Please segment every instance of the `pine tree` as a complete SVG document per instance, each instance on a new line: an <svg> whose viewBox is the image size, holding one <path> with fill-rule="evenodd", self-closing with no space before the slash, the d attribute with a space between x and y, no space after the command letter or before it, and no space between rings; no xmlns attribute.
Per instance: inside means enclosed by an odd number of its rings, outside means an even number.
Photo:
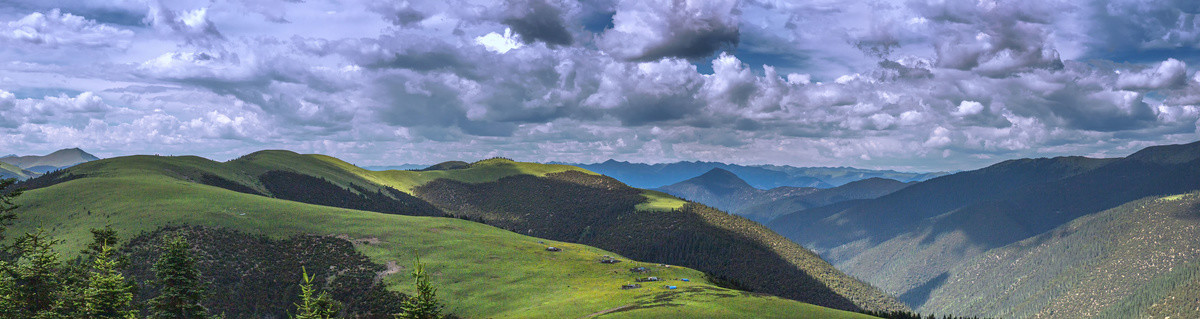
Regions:
<svg viewBox="0 0 1200 319"><path fill-rule="evenodd" d="M428 276L424 270L424 266L420 261L418 256L415 260L415 265L412 274L418 295L412 296L405 300L401 307L402 312L396 315L396 318L405 319L432 319L441 318L441 311L443 307L436 298L436 289L429 283Z"/></svg>
<svg viewBox="0 0 1200 319"><path fill-rule="evenodd" d="M93 319L106 318L136 318L136 311L131 309L133 298L132 287L121 273L117 271L118 262L113 257L112 249L108 246L101 246L99 251L93 259L93 270L88 279L87 287L83 294L84 304L83 309L86 316Z"/></svg>
<svg viewBox="0 0 1200 319"><path fill-rule="evenodd" d="M35 316L45 316L53 311L62 288L60 274L62 270L61 263L57 254L51 247L58 242L46 236L43 229L39 229L33 233L27 233L16 241L17 252L20 257L16 266L17 300L23 314Z"/></svg>
<svg viewBox="0 0 1200 319"><path fill-rule="evenodd" d="M313 286L313 281L316 277L307 275L307 271L302 266L302 273L303 279L300 287L301 291L300 293L301 303L297 304L297 315L293 318L298 319L324 319L335 318L340 310L341 304L332 298L328 292L322 291L314 297L316 290Z"/></svg>
<svg viewBox="0 0 1200 319"><path fill-rule="evenodd" d="M17 281L12 272L13 266L6 261L0 260L0 318L6 319L13 318L18 318L22 310L19 303Z"/></svg>
<svg viewBox="0 0 1200 319"><path fill-rule="evenodd" d="M157 278L157 284L160 290L158 296L150 300L151 312L151 318L189 319L208 318L207 309L199 303L203 298L203 291L199 272L196 268L195 261L189 252L190 246L184 237L180 236L168 240L163 247L163 254L153 267Z"/></svg>
<svg viewBox="0 0 1200 319"><path fill-rule="evenodd" d="M110 249L118 244L119 238L115 230L110 226L106 226L105 228L101 229L94 228L90 230L93 236L93 241L86 246L81 252L82 255L86 257L86 261L91 261L106 248ZM109 258L117 257L114 255L109 255Z"/></svg>
<svg viewBox="0 0 1200 319"><path fill-rule="evenodd" d="M6 190L16 183L16 179L8 179L0 180L0 242L3 242L5 238L5 229L11 224L16 217L15 210L20 207L13 202L17 197L21 195L21 190L15 190L9 193L5 193Z"/></svg>
<svg viewBox="0 0 1200 319"><path fill-rule="evenodd" d="M23 309L21 306L17 280L15 272L17 267L9 261L12 255L8 246L0 245L0 318L18 318ZM18 207L12 202L21 192L4 193L5 190L15 183L17 179L2 179L0 183L0 243L5 240L5 231L15 217L14 210Z"/></svg>

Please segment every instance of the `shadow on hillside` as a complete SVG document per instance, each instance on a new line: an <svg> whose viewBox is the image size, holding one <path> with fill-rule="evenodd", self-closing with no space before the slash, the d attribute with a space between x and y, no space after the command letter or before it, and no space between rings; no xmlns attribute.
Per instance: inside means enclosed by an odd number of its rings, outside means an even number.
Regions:
<svg viewBox="0 0 1200 319"><path fill-rule="evenodd" d="M933 290L942 285L949 277L949 272L944 272L939 275L931 279L925 283L906 292L898 297L903 302L913 309L918 309L923 306L930 296Z"/></svg>
<svg viewBox="0 0 1200 319"><path fill-rule="evenodd" d="M786 252L801 265L823 263L816 255L801 251L776 251L771 246L801 248L776 235L781 243L767 243L753 238L767 238L753 232L770 232L751 221L696 204L690 204L681 210L669 212L639 212L633 207L645 200L639 189L630 188L614 179L571 171L551 174L544 178L527 175L509 176L494 182L473 184L444 179L437 180L415 189L414 194L444 209L484 223L526 235L593 246L614 252L639 261L680 265L712 274L717 282L724 281L732 287L770 294L828 307L856 311L861 309L844 296L840 295L781 255ZM728 223L725 228L712 225L710 221Z"/></svg>

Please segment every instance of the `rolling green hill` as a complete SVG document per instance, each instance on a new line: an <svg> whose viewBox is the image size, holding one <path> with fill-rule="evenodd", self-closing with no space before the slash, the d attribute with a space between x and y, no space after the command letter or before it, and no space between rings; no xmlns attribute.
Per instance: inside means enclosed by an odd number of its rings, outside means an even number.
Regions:
<svg viewBox="0 0 1200 319"><path fill-rule="evenodd" d="M649 234L684 247L701 247L675 242L668 235L685 233L671 230L681 225L659 224L658 215L692 216L675 220L724 231L687 239L724 238L723 243L763 242L762 247L791 247L758 251L782 257L766 264L793 270L777 273L758 259L731 259L696 250L671 253L739 266L756 276L782 282L796 282L790 275L807 275L810 281L824 285L782 288L816 293L797 297L841 298L843 307L898 308L898 303L869 286L845 276L812 254L762 228L737 223L715 226L726 214L705 209L656 193L630 188L621 184L589 184L604 179L584 170L567 166L518 163L502 159L480 161L460 170L424 172L369 172L329 157L268 150L223 163L196 157L132 156L85 163L25 184L35 188L21 198L20 218L13 233L43 227L65 241L63 252L75 252L88 238L87 229L110 224L126 235L149 231L168 225L214 226L277 238L303 234L338 235L371 243L356 247L374 262L405 264L414 249L427 261L452 312L470 317L576 317L616 309L604 316L630 316L693 315L739 317L750 311L762 317L853 317L857 315L778 298L721 288L739 273L719 274L711 280L703 273L683 267L657 267L673 256L636 243L633 234ZM456 184L466 187L485 187L514 180L539 187L561 183L598 192L616 192L628 197L622 215L645 218L647 223L626 223L623 235L596 224L583 226L595 238L614 238L633 246L613 246L627 251L605 250L563 242L540 243L539 239L459 219L404 216L307 204L275 198L296 191L286 182L301 177L316 190L341 189L344 206L362 205L363 199L395 202L392 208L429 203L408 195L434 191L450 195L458 190L431 185ZM640 289L620 290L636 276L625 269L644 265L662 278L694 278L689 282L670 282L681 289L668 291L653 285ZM595 262L602 255L623 255L653 263L632 262L610 265ZM405 275L392 275L384 279L389 288L405 292L408 287ZM509 220L518 219L518 211L481 205L492 213L505 213ZM447 209L445 213L487 221L491 217ZM444 201L433 201L439 211L454 206ZM564 252L545 252L546 244L564 248ZM589 194L572 194L576 199L605 198ZM599 205L582 213L594 214L606 211ZM834 292L856 292L849 300ZM384 192L394 185L408 191ZM541 203L534 193L526 202ZM573 233L572 241L585 236ZM282 180L262 177L280 175Z"/></svg>
<svg viewBox="0 0 1200 319"><path fill-rule="evenodd" d="M1082 217L1044 234L985 252L952 269L942 285L933 291L921 311L952 312L961 314L1021 318L1131 318L1162 317L1193 318L1200 317L1200 262L1200 192L1134 201L1103 212Z"/></svg>

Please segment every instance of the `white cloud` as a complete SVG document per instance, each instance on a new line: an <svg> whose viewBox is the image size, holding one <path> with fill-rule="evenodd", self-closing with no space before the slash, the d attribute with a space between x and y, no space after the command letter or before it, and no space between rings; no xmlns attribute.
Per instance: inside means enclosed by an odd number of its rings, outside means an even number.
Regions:
<svg viewBox="0 0 1200 319"><path fill-rule="evenodd" d="M1121 73L1117 81L1117 87L1121 89L1132 90L1150 90L1174 88L1186 85L1187 79L1187 66L1184 62L1171 58L1154 66L1137 72L1129 72Z"/></svg>
<svg viewBox="0 0 1200 319"><path fill-rule="evenodd" d="M960 117L965 116L975 115L980 113L984 110L984 106L980 103L975 101L962 101L958 106L956 111L953 112L953 114Z"/></svg>
<svg viewBox="0 0 1200 319"><path fill-rule="evenodd" d="M8 22L0 26L0 39L15 43L54 48L62 46L75 46L89 48L96 48L109 47L124 48L129 45L130 39L134 34L132 31L111 26L68 13L62 13L57 8L46 13L36 12L29 14L18 20Z"/></svg>
<svg viewBox="0 0 1200 319"><path fill-rule="evenodd" d="M503 35L493 32L475 38L475 43L483 46L490 51L500 53L506 53L511 50L522 47L523 45L512 33L511 29L506 28Z"/></svg>

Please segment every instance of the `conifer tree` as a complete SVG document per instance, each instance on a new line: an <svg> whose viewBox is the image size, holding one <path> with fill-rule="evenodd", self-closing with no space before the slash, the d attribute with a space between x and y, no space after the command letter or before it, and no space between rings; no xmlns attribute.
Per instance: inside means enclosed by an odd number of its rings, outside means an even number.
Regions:
<svg viewBox="0 0 1200 319"><path fill-rule="evenodd" d="M36 316L43 317L53 312L61 293L61 281L60 274L62 270L58 255L51 247L58 242L46 236L43 229L38 228L34 233L28 233L19 238L16 242L17 253L20 257L16 266L15 273L17 288L16 298L22 313L28 316Z"/></svg>
<svg viewBox="0 0 1200 319"><path fill-rule="evenodd" d="M335 318L340 310L341 305L326 291L321 291L318 295L313 285L314 276L308 276L306 269L302 268L302 273L303 279L300 287L301 291L300 294L301 302L297 305L297 313L294 319L324 319Z"/></svg>
<svg viewBox="0 0 1200 319"><path fill-rule="evenodd" d="M18 318L18 314L22 309L19 298L19 294L14 264L9 261L12 256L8 246L0 245L0 318ZM5 240L5 231L15 217L14 210L18 207L12 202L21 192L4 193L5 190L15 183L17 179L2 179L0 183L0 243Z"/></svg>
<svg viewBox="0 0 1200 319"><path fill-rule="evenodd" d="M417 292L416 296L411 296L405 300L401 307L402 312L396 315L396 318L403 319L432 319L441 318L441 311L443 306L436 298L436 289L430 282L418 255L415 259L415 265L412 274Z"/></svg>
<svg viewBox="0 0 1200 319"><path fill-rule="evenodd" d="M93 236L93 241L86 246L81 252L82 255L86 257L86 261L91 261L106 248L111 249L117 245L118 245L119 239L115 230L110 226L106 226L105 228L101 229L94 228L90 230ZM109 258L113 258L118 257L114 254L110 254ZM119 269L120 264L118 264Z"/></svg>
<svg viewBox="0 0 1200 319"><path fill-rule="evenodd" d="M100 247L100 251L93 258L93 270L88 278L87 287L83 294L83 311L87 317L97 319L134 318L136 314L131 305L133 300L132 286L128 283L126 279L117 269L118 263L113 256L112 248L106 245Z"/></svg>
<svg viewBox="0 0 1200 319"><path fill-rule="evenodd" d="M18 318L18 314L22 312L18 297L17 283L12 271L12 265L6 261L0 260L0 318L5 319L14 318Z"/></svg>
<svg viewBox="0 0 1200 319"><path fill-rule="evenodd" d="M190 246L184 237L180 236L168 240L163 246L163 254L153 267L156 275L159 295L150 301L151 318L189 319L208 318L207 309L200 304L204 294L200 278L200 274L195 265L195 261L189 252Z"/></svg>
<svg viewBox="0 0 1200 319"><path fill-rule="evenodd" d="M22 192L19 190L15 190L9 193L5 193L5 190L9 188L16 183L16 179L0 179L0 242L3 242L6 237L5 232L8 226L12 224L13 221L16 217L15 210L20 207L13 202ZM0 258L4 258L6 254L0 253Z"/></svg>

